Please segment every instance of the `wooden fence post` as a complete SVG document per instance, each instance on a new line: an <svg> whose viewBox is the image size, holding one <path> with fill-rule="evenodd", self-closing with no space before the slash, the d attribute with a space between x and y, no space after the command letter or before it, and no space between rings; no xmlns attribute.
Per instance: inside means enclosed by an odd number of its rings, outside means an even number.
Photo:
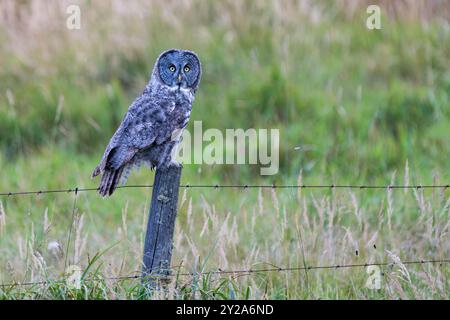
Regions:
<svg viewBox="0 0 450 320"><path fill-rule="evenodd" d="M173 243L173 237L175 222L177 214L177 206L180 180L182 167L170 167L156 170L152 193L152 195L144 247L143 262L143 274L145 283L152 287L156 286L160 279L163 280L165 276L169 276Z"/></svg>

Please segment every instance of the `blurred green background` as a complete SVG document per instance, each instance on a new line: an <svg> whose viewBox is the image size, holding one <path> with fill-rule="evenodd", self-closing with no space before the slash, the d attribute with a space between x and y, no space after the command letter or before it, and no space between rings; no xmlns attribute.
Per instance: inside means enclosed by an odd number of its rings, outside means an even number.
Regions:
<svg viewBox="0 0 450 320"><path fill-rule="evenodd" d="M280 173L274 177L258 177L259 170L250 166L205 166L187 165L184 174L197 180L208 181L213 177L232 181L260 179L283 182L297 176L301 169L307 181L370 183L377 180L388 181L393 171L403 170L407 160L417 182L430 183L434 171L449 179L447 167L450 159L450 72L450 29L448 19L449 4L442 1L380 1L382 30L366 29L367 1L226 1L222 2L188 1L135 1L131 3L118 1L77 1L81 9L81 30L69 30L65 27L67 2L23 1L1 1L3 18L0 27L0 137L1 162L3 167L24 159L28 162L42 159L74 163L85 157L90 164L79 173L87 178L132 100L140 93L148 80L156 57L162 50L173 47L191 49L198 53L203 63L204 74L191 117L190 129L194 120L203 120L203 128L280 128ZM6 176L4 169L0 184L4 189L14 187ZM40 178L44 188L49 177L43 174Z"/></svg>

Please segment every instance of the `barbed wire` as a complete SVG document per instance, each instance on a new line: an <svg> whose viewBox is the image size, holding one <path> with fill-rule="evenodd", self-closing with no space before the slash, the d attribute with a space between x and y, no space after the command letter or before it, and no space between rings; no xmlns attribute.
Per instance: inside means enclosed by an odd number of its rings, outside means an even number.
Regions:
<svg viewBox="0 0 450 320"><path fill-rule="evenodd" d="M84 282L91 282L105 280L116 281L120 281L150 278L150 279L161 278L179 277L181 276L185 277L189 276L192 277L206 275L220 275L239 274L247 275L259 273L286 272L317 270L334 270L350 268L357 268L373 266L380 266L410 265L437 264L441 266L444 264L450 263L450 259L441 259L439 260L420 260L397 262L380 262L370 263L348 264L327 265L321 266L309 266L287 267L279 267L275 266L271 268L251 269L227 270L218 269L212 271L194 272L180 273L164 275L142 275L142 274L122 276L108 277L90 278L82 280ZM63 283L67 280L42 280L44 281L17 282L4 284L0 284L0 287L31 286L38 285L48 285L60 283ZM176 270L174 269L165 269L168 270Z"/></svg>
<svg viewBox="0 0 450 320"><path fill-rule="evenodd" d="M95 279L85 279L82 281L97 281L102 280L119 281L148 278L183 276L191 276L212 275L217 274L221 275L234 274L248 275L258 273L305 271L321 269L332 270L373 266L387 266L399 264L395 262L381 262L379 263L371 263L349 264L317 266L285 267L277 267L258 269L224 270L217 268L217 270L202 272L177 273L172 275L157 276L153 275L149 276L140 274L136 275L119 276ZM361 190L370 189L386 189L390 190L401 189L450 189L450 184L442 185L347 185L335 184L305 185L307 184L298 185L254 184L181 184L180 188L192 189L199 188L206 188L219 189L223 188L246 189L351 189L357 189ZM74 193L76 197L80 192L85 192L98 191L98 188L76 188L28 191L0 192L0 196L38 195L56 193ZM0 288L8 287L42 285L61 283L66 280L42 280L44 281L26 282L17 282L4 284L0 284ZM444 259L442 260L424 260L408 261L400 262L404 265L421 264L442 264L450 263L450 259ZM123 186L119 186L118 189L133 188L152 188L154 185L127 185Z"/></svg>
<svg viewBox="0 0 450 320"><path fill-rule="evenodd" d="M222 189L226 188L237 189L257 189L255 188L264 189L357 189L361 190L368 189L388 189L392 190L399 189L450 189L450 184L440 185L349 185L333 184L329 185L325 184L313 185L290 185L264 184L260 185L250 184L181 184L180 188L192 189L199 188L203 188ZM0 192L0 196L4 196L37 195L55 193L73 193L77 194L81 192L99 191L99 188L82 188L76 187L74 188L45 190ZM152 188L154 185L126 185L117 187L117 189L134 188Z"/></svg>

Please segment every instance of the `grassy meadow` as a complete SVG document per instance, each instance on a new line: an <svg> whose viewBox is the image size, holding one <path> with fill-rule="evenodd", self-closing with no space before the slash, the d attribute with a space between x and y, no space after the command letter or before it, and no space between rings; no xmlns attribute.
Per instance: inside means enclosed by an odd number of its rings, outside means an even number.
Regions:
<svg viewBox="0 0 450 320"><path fill-rule="evenodd" d="M0 193L16 191L97 187L98 181L89 177L132 100L144 89L159 52L174 47L197 51L203 65L203 76L187 129L192 129L193 121L203 121L203 128L272 128L280 130L280 172L275 176L260 176L258 165L184 165L182 184L293 184L446 185L450 183L450 5L442 1L380 1L382 30L366 29L367 1L231 1L211 2L195 0L78 1L0 0ZM403 261L450 259L450 189L245 189L181 189L172 260L174 277L165 290L151 293L136 279L110 279L140 272L151 189L122 188L106 200L94 192L66 193L13 196L0 196L0 284L44 281L35 285L0 285L0 299L433 299L450 299L449 264L403 265ZM185 276L176 273L372 263L396 261L395 265L381 267L381 289L367 289L367 268L323 269L303 271ZM66 7L77 2L81 10L81 30L66 29ZM69 285L64 270L68 265L77 265L84 271L81 289ZM132 174L127 184L152 184L154 174L145 168ZM68 235L72 225L71 242L67 249Z"/></svg>

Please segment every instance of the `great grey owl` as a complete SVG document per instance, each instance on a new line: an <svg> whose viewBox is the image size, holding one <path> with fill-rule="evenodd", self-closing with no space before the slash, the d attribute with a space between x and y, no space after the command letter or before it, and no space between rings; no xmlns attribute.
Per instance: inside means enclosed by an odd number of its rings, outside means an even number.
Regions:
<svg viewBox="0 0 450 320"><path fill-rule="evenodd" d="M179 143L182 131L188 123L194 98L201 78L201 65L196 53L185 50L172 49L162 53L157 59L152 72L151 79L140 96L136 98L125 115L120 125L107 146L101 161L94 171L92 177L102 174L101 181L99 187L99 193L103 196L111 195L120 183L125 183L131 170L144 164L153 169L166 166L180 166L174 159L175 147Z"/></svg>

